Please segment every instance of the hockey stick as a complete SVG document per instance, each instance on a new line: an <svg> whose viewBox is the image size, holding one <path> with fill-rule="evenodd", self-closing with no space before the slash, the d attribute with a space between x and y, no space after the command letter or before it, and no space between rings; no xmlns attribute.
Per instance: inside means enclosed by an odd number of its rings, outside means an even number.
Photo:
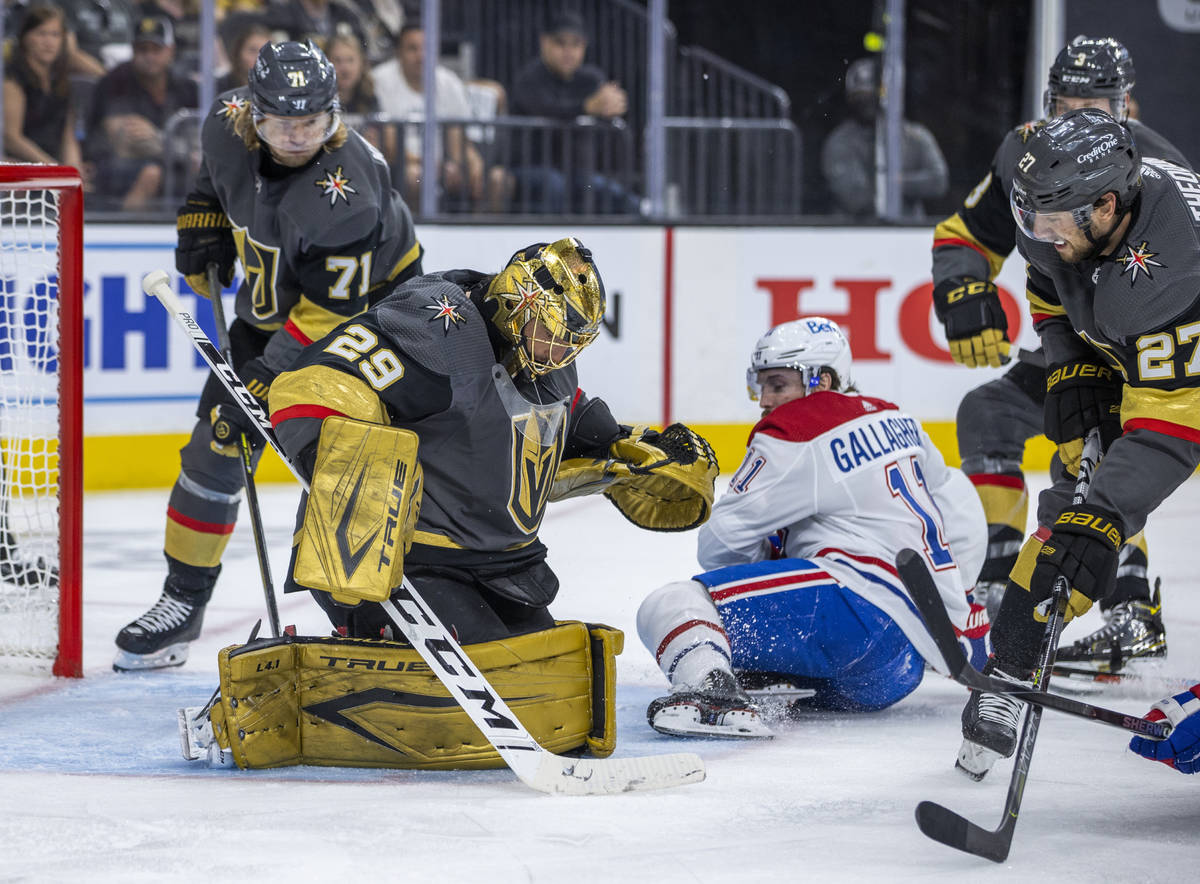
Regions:
<svg viewBox="0 0 1200 884"><path fill-rule="evenodd" d="M238 430L238 442L248 509L252 532L265 598L269 624L273 638L281 635L280 620L267 550L265 535L254 475L253 450L245 431ZM221 352L228 364L232 365L233 357L229 333L224 314L218 266L213 262L209 262L206 269L211 303L216 326L217 339Z"/></svg>
<svg viewBox="0 0 1200 884"><path fill-rule="evenodd" d="M949 846L1000 863L1006 859L1009 853L1043 711L1043 705L1030 705L1018 743L1013 769L1000 826L994 830L986 830L944 806L928 801L920 802L915 811L916 822L925 835ZM1039 651L1038 662L1033 679L1033 691L1046 694L1065 617L1066 606L1070 591L1066 578L1061 576L1056 580L1047 611L1047 623ZM1094 469L1100 454L1099 430L1094 428L1086 435L1073 500L1075 506L1085 501Z"/></svg>
<svg viewBox="0 0 1200 884"><path fill-rule="evenodd" d="M1009 694L1028 703L1090 720L1154 739L1166 739L1171 729L1169 722L1158 722L1108 709L1056 694L1025 689L1006 681L982 674L969 663L957 639L942 598L921 556L912 550L905 549L897 556L896 565L901 579L917 606L954 680L973 690Z"/></svg>
<svg viewBox="0 0 1200 884"><path fill-rule="evenodd" d="M391 600L382 605L406 638L517 777L535 790L555 794L611 794L671 787L701 781L706 776L703 761L695 753L677 753L642 757L598 759L569 758L551 753L539 745L488 681L476 669L452 635L429 608L417 589L406 578ZM183 310L165 272L155 270L143 279L143 290L157 298L187 334L210 367L263 433L264 437L307 491L310 485L276 441L269 420L257 402L190 314Z"/></svg>

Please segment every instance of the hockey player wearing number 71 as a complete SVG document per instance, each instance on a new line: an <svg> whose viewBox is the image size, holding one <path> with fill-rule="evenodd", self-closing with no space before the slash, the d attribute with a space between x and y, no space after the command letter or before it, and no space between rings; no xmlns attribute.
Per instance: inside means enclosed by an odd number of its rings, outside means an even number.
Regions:
<svg viewBox="0 0 1200 884"><path fill-rule="evenodd" d="M903 547L922 550L972 662L981 667L989 652L987 614L970 593L986 554L987 530L982 507L963 473L949 468L918 422L891 402L857 394L850 378L851 356L847 340L837 324L823 317L808 317L774 327L756 343L747 376L751 397L760 401L763 416L750 435L746 456L698 537L698 559L705 573L658 588L642 603L637 616L638 633L671 683L672 693L650 703L647 719L657 731L682 736L769 737L772 733L745 686L784 682L811 696L794 702L816 709L871 711L894 704L918 687L927 664L944 665L892 563Z"/></svg>

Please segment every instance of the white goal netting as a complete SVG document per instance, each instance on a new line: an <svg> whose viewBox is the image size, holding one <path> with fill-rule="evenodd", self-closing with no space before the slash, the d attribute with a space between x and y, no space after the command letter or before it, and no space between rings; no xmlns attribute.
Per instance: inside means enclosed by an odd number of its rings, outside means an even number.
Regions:
<svg viewBox="0 0 1200 884"><path fill-rule="evenodd" d="M46 189L0 190L0 662L6 666L48 668L57 658L59 641L59 271L59 192Z"/></svg>

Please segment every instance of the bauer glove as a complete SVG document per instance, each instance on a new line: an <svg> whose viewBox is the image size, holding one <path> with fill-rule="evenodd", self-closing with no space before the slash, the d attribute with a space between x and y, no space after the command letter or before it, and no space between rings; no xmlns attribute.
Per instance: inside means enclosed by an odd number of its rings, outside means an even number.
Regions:
<svg viewBox="0 0 1200 884"><path fill-rule="evenodd" d="M222 386L221 395L210 411L213 434L218 444L227 445L236 442L238 435L244 433L253 448L257 449L264 443L258 422L249 416L230 393ZM247 361L239 371L239 377L265 415L269 414L267 400L270 385L275 376L260 356Z"/></svg>
<svg viewBox="0 0 1200 884"><path fill-rule="evenodd" d="M1120 411L1122 395L1122 380L1107 366L1085 359L1055 364L1048 369L1043 417L1046 437L1058 444L1060 457L1069 474L1077 474L1085 435L1094 426L1100 430L1101 452L1107 451L1110 444L1122 434Z"/></svg>
<svg viewBox="0 0 1200 884"><path fill-rule="evenodd" d="M1096 602L1110 593L1115 583L1119 551L1124 539L1119 517L1104 509L1085 503L1065 509L1054 522L1051 535L1044 542L1037 556L1029 587L1035 610L1035 619L1044 622L1047 618L1047 606L1042 603L1051 598L1057 577L1064 577L1071 589L1064 621L1084 613Z"/></svg>
<svg viewBox="0 0 1200 884"><path fill-rule="evenodd" d="M934 287L933 294L935 312L945 331L952 357L955 362L971 367L999 366L1008 361L1009 345L1007 318L1002 307L996 286L992 282L958 275L942 281Z"/></svg>
<svg viewBox="0 0 1200 884"><path fill-rule="evenodd" d="M230 221L217 200L195 193L189 195L177 214L177 228L178 240L175 254L177 270L184 275L189 286L198 294L210 298L207 274L208 263L216 263L220 284L225 287L232 282L237 254Z"/></svg>
<svg viewBox="0 0 1200 884"><path fill-rule="evenodd" d="M1167 721L1173 726L1168 740L1155 740L1139 736L1132 737L1130 749L1147 759L1159 761L1185 774L1193 774L1200 770L1200 683L1183 692L1155 703L1145 718L1154 721Z"/></svg>

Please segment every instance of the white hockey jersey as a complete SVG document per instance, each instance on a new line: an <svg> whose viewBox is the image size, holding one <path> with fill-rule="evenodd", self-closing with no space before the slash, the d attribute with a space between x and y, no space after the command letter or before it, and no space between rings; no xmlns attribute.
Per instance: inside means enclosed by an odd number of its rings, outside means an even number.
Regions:
<svg viewBox="0 0 1200 884"><path fill-rule="evenodd" d="M926 660L941 670L944 664L894 569L895 555L906 546L924 554L954 625L962 632L974 627L966 594L974 585L986 554L987 528L982 506L970 482L960 471L950 469L917 421L884 399L819 391L776 408L753 428L745 458L699 534L698 557L705 570L777 557L818 559L832 577L891 616Z"/></svg>

